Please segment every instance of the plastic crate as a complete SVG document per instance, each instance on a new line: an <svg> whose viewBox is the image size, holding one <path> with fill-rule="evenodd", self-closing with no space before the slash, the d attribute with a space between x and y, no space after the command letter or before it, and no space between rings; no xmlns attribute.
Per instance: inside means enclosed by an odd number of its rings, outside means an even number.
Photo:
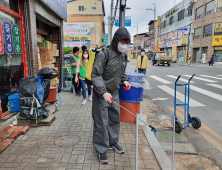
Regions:
<svg viewBox="0 0 222 170"><path fill-rule="evenodd" d="M15 112L19 112L20 110L20 101L19 94L17 93L14 94L9 96L8 98L10 105L10 111L11 113Z"/></svg>

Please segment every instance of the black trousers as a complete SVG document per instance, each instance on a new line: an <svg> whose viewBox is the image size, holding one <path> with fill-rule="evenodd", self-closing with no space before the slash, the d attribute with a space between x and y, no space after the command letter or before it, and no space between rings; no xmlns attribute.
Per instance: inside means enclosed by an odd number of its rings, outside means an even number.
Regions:
<svg viewBox="0 0 222 170"><path fill-rule="evenodd" d="M209 61L209 66L212 64L213 67L213 62L211 61Z"/></svg>
<svg viewBox="0 0 222 170"><path fill-rule="evenodd" d="M81 93L81 85L80 81L77 83L75 83L75 78L76 74L73 74L73 79L72 79L75 91L75 92L77 95L80 91ZM79 79L79 75L78 73L78 77Z"/></svg>

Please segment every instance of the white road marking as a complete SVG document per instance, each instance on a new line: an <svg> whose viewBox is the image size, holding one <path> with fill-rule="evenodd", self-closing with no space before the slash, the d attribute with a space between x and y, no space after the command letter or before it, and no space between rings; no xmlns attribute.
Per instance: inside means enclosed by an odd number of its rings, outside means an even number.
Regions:
<svg viewBox="0 0 222 170"><path fill-rule="evenodd" d="M156 100L163 101L168 99L170 98L157 98L155 99L151 99L154 101L158 101Z"/></svg>
<svg viewBox="0 0 222 170"><path fill-rule="evenodd" d="M178 77L171 75L167 75L168 77L173 78L176 80ZM182 81L188 83L188 80L186 79L180 78L179 81ZM191 83L196 83L192 81L191 81Z"/></svg>
<svg viewBox="0 0 222 170"><path fill-rule="evenodd" d="M170 84L172 83L168 81L156 76L149 76L152 78L158 81L159 81L164 84Z"/></svg>
<svg viewBox="0 0 222 170"><path fill-rule="evenodd" d="M165 85L160 85L162 86L158 86L158 87L169 94L173 96L175 95L175 93L174 89L172 89L168 87ZM190 106L193 107L202 106L206 106L190 98ZM177 93L177 99L184 103L185 97L184 95L178 92Z"/></svg>
<svg viewBox="0 0 222 170"><path fill-rule="evenodd" d="M216 75L218 76L222 76L222 75Z"/></svg>
<svg viewBox="0 0 222 170"><path fill-rule="evenodd" d="M190 85L191 89L195 91L210 97L220 101L222 101L222 96L217 94L210 91L205 90L195 86L191 85L191 87Z"/></svg>
<svg viewBox="0 0 222 170"><path fill-rule="evenodd" d="M215 79L222 80L222 78L215 77L206 75L199 75L201 76L211 78Z"/></svg>
<svg viewBox="0 0 222 170"><path fill-rule="evenodd" d="M221 85L213 84L205 84L207 85L221 89L222 89L222 86Z"/></svg>
<svg viewBox="0 0 222 170"><path fill-rule="evenodd" d="M195 76L192 78L196 79L208 82L213 83L219 82L217 81L211 80L198 77ZM185 75L183 76L190 77L191 77L191 75Z"/></svg>

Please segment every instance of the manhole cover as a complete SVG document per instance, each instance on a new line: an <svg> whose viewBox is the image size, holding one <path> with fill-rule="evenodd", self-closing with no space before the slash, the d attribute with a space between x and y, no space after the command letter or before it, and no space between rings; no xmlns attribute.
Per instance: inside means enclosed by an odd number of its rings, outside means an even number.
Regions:
<svg viewBox="0 0 222 170"><path fill-rule="evenodd" d="M80 141L81 140L79 136L64 136L60 138L55 141L55 145L62 147L66 147L75 145L79 143Z"/></svg>

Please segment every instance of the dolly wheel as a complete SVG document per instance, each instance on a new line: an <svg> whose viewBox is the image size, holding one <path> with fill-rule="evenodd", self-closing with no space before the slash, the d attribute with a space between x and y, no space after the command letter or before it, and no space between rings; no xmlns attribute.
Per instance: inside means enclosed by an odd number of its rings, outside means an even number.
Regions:
<svg viewBox="0 0 222 170"><path fill-rule="evenodd" d="M175 132L178 133L182 132L183 128L183 127L180 121L176 120L175 123Z"/></svg>
<svg viewBox="0 0 222 170"><path fill-rule="evenodd" d="M193 128L197 129L201 127L201 122L199 118L197 117L192 117L192 120L195 122L192 124Z"/></svg>

